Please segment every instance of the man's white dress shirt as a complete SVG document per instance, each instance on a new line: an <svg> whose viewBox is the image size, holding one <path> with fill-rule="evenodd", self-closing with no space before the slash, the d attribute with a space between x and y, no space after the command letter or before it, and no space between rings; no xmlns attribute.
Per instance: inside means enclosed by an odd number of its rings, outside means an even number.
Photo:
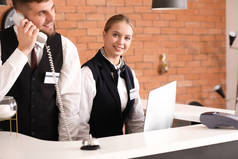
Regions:
<svg viewBox="0 0 238 159"><path fill-rule="evenodd" d="M79 135L79 109L81 90L81 69L80 62L77 49L76 47L70 40L63 36L61 36L62 40L63 62L59 78L59 87L66 117L69 122L69 126L72 139L77 140ZM4 64L2 64L1 55L1 41L0 43L0 100L6 95L13 85L27 62L28 62L30 66L31 58L30 59L31 54L25 55L17 48L7 60ZM68 140L67 135L61 114L59 114L59 128L58 126L59 134L59 140ZM37 63L38 65L42 57L43 53L44 44L36 42L34 49L36 53L37 59ZM17 34L15 25L14 29Z"/></svg>

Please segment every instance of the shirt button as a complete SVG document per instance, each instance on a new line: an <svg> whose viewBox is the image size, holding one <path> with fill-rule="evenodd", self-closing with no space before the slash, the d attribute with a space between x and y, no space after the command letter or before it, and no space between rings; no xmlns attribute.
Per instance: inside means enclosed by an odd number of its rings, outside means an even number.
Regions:
<svg viewBox="0 0 238 159"><path fill-rule="evenodd" d="M31 134L33 136L36 134L34 133L36 132L32 131Z"/></svg>
<svg viewBox="0 0 238 159"><path fill-rule="evenodd" d="M34 81L37 79L34 77L31 79Z"/></svg>
<svg viewBox="0 0 238 159"><path fill-rule="evenodd" d="M32 108L35 108L35 105L32 105Z"/></svg>

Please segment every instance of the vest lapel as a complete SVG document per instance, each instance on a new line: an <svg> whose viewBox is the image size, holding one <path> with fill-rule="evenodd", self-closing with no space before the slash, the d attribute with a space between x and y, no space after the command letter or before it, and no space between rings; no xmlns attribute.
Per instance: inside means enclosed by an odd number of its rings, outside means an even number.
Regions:
<svg viewBox="0 0 238 159"><path fill-rule="evenodd" d="M57 34L54 36L56 37L48 37L47 41L47 45L50 46L50 49L54 65L56 67L55 70L56 72L60 72L61 67L60 65L60 69L57 69L56 62L57 54L59 54L59 47L60 49L62 48L58 46L60 45L55 44L54 38L59 38L60 42L61 45L61 37ZM50 64L49 63L48 54L46 50L46 49L45 45L43 49L43 54L41 60L33 73L34 74L38 74L38 72L40 72L42 68L43 68L49 72L51 72Z"/></svg>
<svg viewBox="0 0 238 159"><path fill-rule="evenodd" d="M126 86L128 95L128 100L126 108L123 112L123 121L125 121L128 117L128 115L130 111L134 104L135 100L130 99L130 90L134 88L135 88L134 83L134 79L131 71L129 67L125 64L124 65L121 69L121 73L120 76L125 79Z"/></svg>
<svg viewBox="0 0 238 159"><path fill-rule="evenodd" d="M109 82L105 82L107 87L108 87L108 89L111 93L117 104L121 105L120 97L118 92L117 87L115 84L111 73L112 73L112 70L116 68L112 68L114 67L110 62L105 59L101 53L101 52L97 54L99 59L100 60L99 67L101 67L101 73L104 75L101 77L105 78L103 80ZM104 67L107 66L109 67Z"/></svg>

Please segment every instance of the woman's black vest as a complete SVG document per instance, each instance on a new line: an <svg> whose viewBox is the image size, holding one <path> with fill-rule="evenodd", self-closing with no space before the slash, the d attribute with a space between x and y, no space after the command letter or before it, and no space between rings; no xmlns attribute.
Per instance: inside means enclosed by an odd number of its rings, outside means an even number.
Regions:
<svg viewBox="0 0 238 159"><path fill-rule="evenodd" d="M44 84L45 72L51 72L47 53L45 47L44 49L42 58L36 69L32 72L28 62L24 67L16 81L10 90L7 94L7 96L13 96L16 100L18 108L17 112L18 114L18 118L19 132L23 134L27 135L41 139L50 140L58 140L58 108L56 104L56 93L55 88L53 84ZM3 64L14 51L18 44L17 38L15 33L13 27L2 31L0 35L1 35L1 41L2 53L1 57ZM56 72L60 72L63 63L63 59L61 35L57 33L53 36L48 38L47 43L50 46Z"/></svg>
<svg viewBox="0 0 238 159"><path fill-rule="evenodd" d="M132 101L130 98L130 90L134 88L134 82L133 75L130 69L125 63L121 69L121 77L125 79L128 96L128 102L126 108L122 113L121 106L120 97L117 89L117 85L114 81L112 76L112 72L116 71L114 66L103 56L99 50L97 54L89 61L82 66L88 66L91 70L93 74L94 79L96 82L96 95L94 99L90 118L89 122L90 126L90 132L93 137L103 137L123 134L122 128L124 123L126 122L129 116L131 109L134 104L134 98Z"/></svg>

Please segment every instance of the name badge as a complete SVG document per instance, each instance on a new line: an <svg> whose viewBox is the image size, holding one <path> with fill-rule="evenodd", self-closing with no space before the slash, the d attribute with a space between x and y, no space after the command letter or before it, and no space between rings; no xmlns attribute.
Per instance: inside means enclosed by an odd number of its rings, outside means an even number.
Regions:
<svg viewBox="0 0 238 159"><path fill-rule="evenodd" d="M137 93L137 89L134 88L130 90L130 100L132 100L136 98L137 98L138 94Z"/></svg>
<svg viewBox="0 0 238 159"><path fill-rule="evenodd" d="M46 84L56 84L57 81L58 83L59 76L61 74L56 72L55 74L56 78L56 80L55 80L52 72L46 72L44 80L45 85Z"/></svg>

